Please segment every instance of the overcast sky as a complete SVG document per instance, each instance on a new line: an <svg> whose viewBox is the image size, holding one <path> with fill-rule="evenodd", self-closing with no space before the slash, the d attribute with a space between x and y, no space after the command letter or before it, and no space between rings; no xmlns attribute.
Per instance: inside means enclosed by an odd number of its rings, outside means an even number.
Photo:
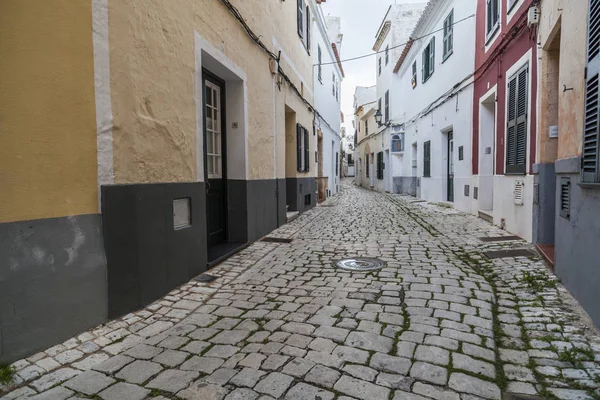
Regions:
<svg viewBox="0 0 600 400"><path fill-rule="evenodd" d="M372 53L377 31L390 5L396 3L400 4L409 1L397 0L327 0L322 6L324 14L341 17L343 39L341 56L342 60ZM345 115L345 126L351 126L353 110L353 95L356 86L371 86L376 84L376 70L375 57L371 56L360 60L344 62L343 66L345 75L342 85L342 110Z"/></svg>

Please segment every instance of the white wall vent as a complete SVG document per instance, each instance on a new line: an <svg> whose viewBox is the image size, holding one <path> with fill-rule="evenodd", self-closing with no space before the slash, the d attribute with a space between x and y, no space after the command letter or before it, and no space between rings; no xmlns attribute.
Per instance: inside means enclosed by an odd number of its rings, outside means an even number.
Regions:
<svg viewBox="0 0 600 400"><path fill-rule="evenodd" d="M524 181L520 180L516 180L514 186L514 204L523 206L524 202Z"/></svg>

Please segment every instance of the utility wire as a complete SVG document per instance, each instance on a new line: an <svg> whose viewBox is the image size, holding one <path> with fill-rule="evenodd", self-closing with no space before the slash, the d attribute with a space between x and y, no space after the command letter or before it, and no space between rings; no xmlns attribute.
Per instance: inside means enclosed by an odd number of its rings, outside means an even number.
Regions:
<svg viewBox="0 0 600 400"><path fill-rule="evenodd" d="M419 37L412 38L407 42L376 52L364 55L346 59L340 61L340 63L361 59L373 56L379 54L384 53L387 51L405 46L412 41L416 41L427 37L431 35L444 30L446 28L440 28L440 29L433 31ZM457 24L465 21L476 16L473 14L453 23L449 26L453 26ZM328 65L337 64L338 62L334 62L315 64L312 66L324 65Z"/></svg>

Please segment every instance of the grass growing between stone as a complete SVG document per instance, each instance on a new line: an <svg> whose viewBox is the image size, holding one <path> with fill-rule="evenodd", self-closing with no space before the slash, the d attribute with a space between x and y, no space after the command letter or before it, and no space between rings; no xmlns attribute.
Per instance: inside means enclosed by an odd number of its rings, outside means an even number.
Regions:
<svg viewBox="0 0 600 400"><path fill-rule="evenodd" d="M7 386L14 382L14 376L16 372L15 368L7 364L0 364L0 386Z"/></svg>

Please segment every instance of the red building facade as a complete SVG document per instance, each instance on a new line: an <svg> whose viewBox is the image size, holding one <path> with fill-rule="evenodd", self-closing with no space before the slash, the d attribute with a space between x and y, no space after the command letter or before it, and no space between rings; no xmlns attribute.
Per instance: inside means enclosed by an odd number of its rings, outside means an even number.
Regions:
<svg viewBox="0 0 600 400"><path fill-rule="evenodd" d="M528 10L536 5L534 0L478 0L476 16L476 41L475 58L472 167L474 176L473 184L477 189L476 207L496 224L529 240L532 235L533 184L532 169L536 159L537 62L536 25L528 25Z"/></svg>

